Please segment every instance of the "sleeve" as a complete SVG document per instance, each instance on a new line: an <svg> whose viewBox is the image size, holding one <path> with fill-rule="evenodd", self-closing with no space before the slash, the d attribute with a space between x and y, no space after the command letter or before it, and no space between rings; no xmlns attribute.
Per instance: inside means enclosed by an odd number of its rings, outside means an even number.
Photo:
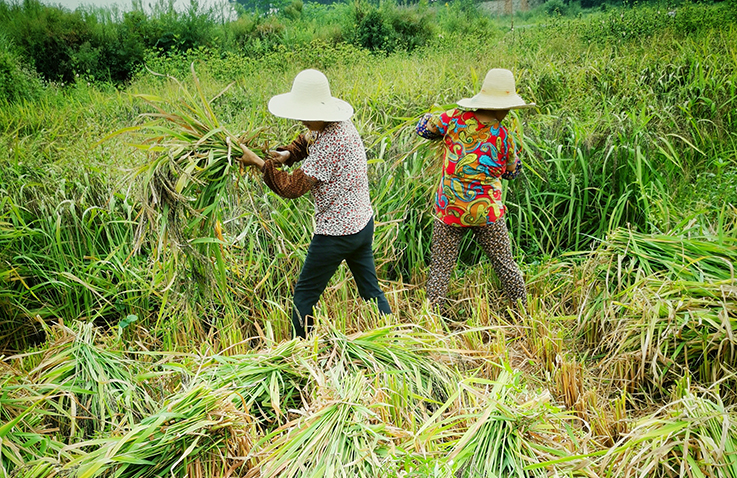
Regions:
<svg viewBox="0 0 737 478"><path fill-rule="evenodd" d="M519 175L522 171L523 167L521 162L518 156L517 155L516 163L515 161L516 167L514 171L505 171L501 176L502 179L508 180L512 180L518 177Z"/></svg>
<svg viewBox="0 0 737 478"><path fill-rule="evenodd" d="M416 127L416 133L420 136L426 139L441 139L446 133L454 110L437 115L426 113L421 117Z"/></svg>
<svg viewBox="0 0 737 478"><path fill-rule="evenodd" d="M338 143L323 143L318 147L314 147L302 166L304 173L316 180L322 182L327 182L333 177L336 164L340 164L345 155L345 148L341 148Z"/></svg>
<svg viewBox="0 0 737 478"><path fill-rule="evenodd" d="M309 155L308 148L308 141L304 134L300 134L293 142L288 145L275 148L278 151L290 151L290 158L283 165L290 166L305 159Z"/></svg>
<svg viewBox="0 0 737 478"><path fill-rule="evenodd" d="M312 189L317 180L304 173L303 169L298 169L290 173L279 169L274 161L270 160L266 160L262 169L264 181L271 190L280 196L291 199L293 199L301 196Z"/></svg>
<svg viewBox="0 0 737 478"><path fill-rule="evenodd" d="M515 166L514 171L506 171L501 175L501 179L512 180L519 176L522 170L522 165L519 154L519 150L517 147L513 137L511 134L507 133L507 159L506 164L507 168L513 165Z"/></svg>

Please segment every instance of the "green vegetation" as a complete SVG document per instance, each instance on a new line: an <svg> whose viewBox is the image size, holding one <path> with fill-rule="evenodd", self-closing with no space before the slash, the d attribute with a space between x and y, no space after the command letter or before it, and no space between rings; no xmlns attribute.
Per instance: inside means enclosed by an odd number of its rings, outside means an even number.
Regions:
<svg viewBox="0 0 737 478"><path fill-rule="evenodd" d="M660 4L586 9L581 16L546 15L545 9L509 17L491 18L466 2L418 6L288 3L275 16L243 12L238 19L224 20L198 10L181 15L161 6L151 14L55 10L31 1L0 5L0 295L0 478L343 476L399 477L554 476L737 477L736 345L737 311L737 10L735 2ZM250 138L257 150L289 142L303 127L268 114L267 98L289 89L296 72L313 66L329 76L333 93L355 105L354 121L368 146L372 198L376 212L375 252L380 280L395 314L385 318L357 297L347 268L339 269L320 302L316 333L307 340L290 339L290 297L313 229L310 199L286 201L271 193L261 180L230 165L232 138ZM489 67L512 68L521 96L540 105L507 118L524 148L525 174L507 185L508 223L531 296L526 312L513 321L504 313L498 280L469 239L449 289L454 304L446 318L428 312L424 299L438 149L412 133L417 117L475 93ZM41 62L41 24L49 40L70 38L53 62ZM165 196L176 213L167 215L160 200Z"/></svg>

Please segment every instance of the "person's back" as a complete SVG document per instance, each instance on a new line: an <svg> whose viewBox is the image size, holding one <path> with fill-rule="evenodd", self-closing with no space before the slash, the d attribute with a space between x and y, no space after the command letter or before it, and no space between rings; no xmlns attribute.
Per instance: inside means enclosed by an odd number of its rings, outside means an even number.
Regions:
<svg viewBox="0 0 737 478"><path fill-rule="evenodd" d="M462 226L481 226L493 223L501 219L506 210L502 200L502 186L500 178L507 170L509 157L513 163L515 159L516 149L512 138L494 115L484 114L484 110L472 111L453 109L434 117L428 117L428 121L432 121L433 134L424 133L427 138L441 138L445 145L443 152L442 175L436 194L436 214L446 224Z"/></svg>
<svg viewBox="0 0 737 478"><path fill-rule="evenodd" d="M372 249L374 223L369 191L366 154L362 140L350 119L354 109L346 102L331 95L327 78L320 71L308 69L298 74L289 93L273 96L269 102L269 110L277 116L300 121L310 130L291 143L272 152L268 160L262 160L245 146L240 145L244 153L240 161L245 165L255 165L262 171L264 181L272 191L284 197L295 198L311 191L315 204L315 230L301 272L294 289L292 320L293 331L296 336L305 337L313 324L314 307L337 268L345 260L353 275L360 295L363 299L375 301L381 314L391 314L391 309L378 283ZM281 165L291 165L302 161L302 167L290 172L281 169Z"/></svg>
<svg viewBox="0 0 737 478"><path fill-rule="evenodd" d="M309 154L302 167L304 173L318 180L311 190L315 201L316 234L341 235L356 233L366 225L373 214L369 192L366 155L363 143L357 130L350 120L328 123L308 148Z"/></svg>
<svg viewBox="0 0 737 478"><path fill-rule="evenodd" d="M500 179L514 179L521 170L518 151L512 136L501 123L510 109L534 106L526 103L516 94L513 76L510 70L493 69L488 72L480 93L473 97L459 100L458 107L438 115L426 114L418 123L416 130L421 137L444 141L442 171L435 197L436 220L433 227L431 264L427 284L427 297L432 307L443 312L451 274L455 266L461 241L466 231L471 230L491 262L512 304L526 304L527 296L525 284L521 273L511 254L511 244L504 218L506 208L502 200L502 185Z"/></svg>

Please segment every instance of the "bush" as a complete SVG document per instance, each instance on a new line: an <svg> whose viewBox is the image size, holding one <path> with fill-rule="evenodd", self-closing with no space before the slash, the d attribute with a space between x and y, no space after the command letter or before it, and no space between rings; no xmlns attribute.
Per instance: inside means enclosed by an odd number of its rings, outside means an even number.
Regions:
<svg viewBox="0 0 737 478"><path fill-rule="evenodd" d="M454 0L445 4L439 10L436 23L439 29L443 34L454 33L477 36L480 31L486 33L492 30L496 30L488 15L482 13L472 0Z"/></svg>
<svg viewBox="0 0 737 478"><path fill-rule="evenodd" d="M110 14L104 21L105 11L87 11L79 9L73 12L62 8L43 5L39 0L26 0L19 4L6 4L0 1L0 27L18 47L21 53L43 78L52 82L72 83L78 75L91 79L120 83L129 80L142 63L146 49L154 49L166 54L213 46L220 32L212 11L201 11L196 1L183 13L176 12L172 5L155 5L152 15L148 15L140 8L123 14L122 19L113 18Z"/></svg>
<svg viewBox="0 0 737 478"><path fill-rule="evenodd" d="M562 0L550 0L546 2L544 7L547 14L550 15L566 15L568 11L568 4Z"/></svg>
<svg viewBox="0 0 737 478"><path fill-rule="evenodd" d="M283 14L287 17L293 20L297 20L301 17L303 9L303 4L302 0L294 0L283 9Z"/></svg>
<svg viewBox="0 0 737 478"><path fill-rule="evenodd" d="M38 97L42 89L42 85L35 71L23 65L19 56L13 51L12 47L4 36L0 36L0 101L13 102L21 100L29 100Z"/></svg>
<svg viewBox="0 0 737 478"><path fill-rule="evenodd" d="M433 36L432 17L429 12L416 8L402 7L393 11L390 20L391 25L396 35L398 47L403 50L410 51L427 44Z"/></svg>
<svg viewBox="0 0 737 478"><path fill-rule="evenodd" d="M728 24L737 22L737 1L731 0L714 5L706 5L686 2L677 7L665 8L658 6L641 6L637 8L611 8L587 24L582 33L582 39L602 44L621 43L626 41L647 39L665 32L672 32L680 34L695 34L717 28L725 28ZM551 0L547 5L561 0Z"/></svg>
<svg viewBox="0 0 737 478"><path fill-rule="evenodd" d="M90 40L89 29L81 13L72 13L56 8L44 6L37 0L29 0L20 5L12 5L9 11L10 14L3 26L8 34L34 66L37 72L50 81L72 82L75 74L72 57L74 53L82 45Z"/></svg>
<svg viewBox="0 0 737 478"><path fill-rule="evenodd" d="M383 14L378 10L373 8L366 12L356 10L356 23L355 38L354 42L361 47L374 51L380 51L391 52L395 50L397 43L396 35L394 31L385 19Z"/></svg>
<svg viewBox="0 0 737 478"><path fill-rule="evenodd" d="M354 11L355 24L351 26L353 32L347 32L346 37L351 38L354 44L373 51L393 52L398 50L411 51L418 47L426 45L433 36L432 18L430 13L417 7L398 7L392 3L386 2L379 8L358 3Z"/></svg>

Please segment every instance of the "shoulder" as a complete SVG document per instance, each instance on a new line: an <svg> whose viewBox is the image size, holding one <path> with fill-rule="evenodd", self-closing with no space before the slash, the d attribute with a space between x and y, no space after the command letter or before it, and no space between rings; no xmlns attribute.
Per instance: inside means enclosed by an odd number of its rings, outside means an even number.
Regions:
<svg viewBox="0 0 737 478"><path fill-rule="evenodd" d="M331 148L347 142L352 143L361 143L360 135L353 123L349 120L346 121L329 123L324 129L320 135L321 143L324 148Z"/></svg>
<svg viewBox="0 0 737 478"><path fill-rule="evenodd" d="M346 120L344 121L328 123L325 128L325 132L338 135L358 135L358 132L355 126L351 120Z"/></svg>
<svg viewBox="0 0 737 478"><path fill-rule="evenodd" d="M440 121L448 122L454 120L461 119L466 112L457 108L447 110L439 115Z"/></svg>
<svg viewBox="0 0 737 478"><path fill-rule="evenodd" d="M510 142L514 142L514 140L513 136L510 131L507 127L500 123L499 127L499 131L498 135L506 141Z"/></svg>

